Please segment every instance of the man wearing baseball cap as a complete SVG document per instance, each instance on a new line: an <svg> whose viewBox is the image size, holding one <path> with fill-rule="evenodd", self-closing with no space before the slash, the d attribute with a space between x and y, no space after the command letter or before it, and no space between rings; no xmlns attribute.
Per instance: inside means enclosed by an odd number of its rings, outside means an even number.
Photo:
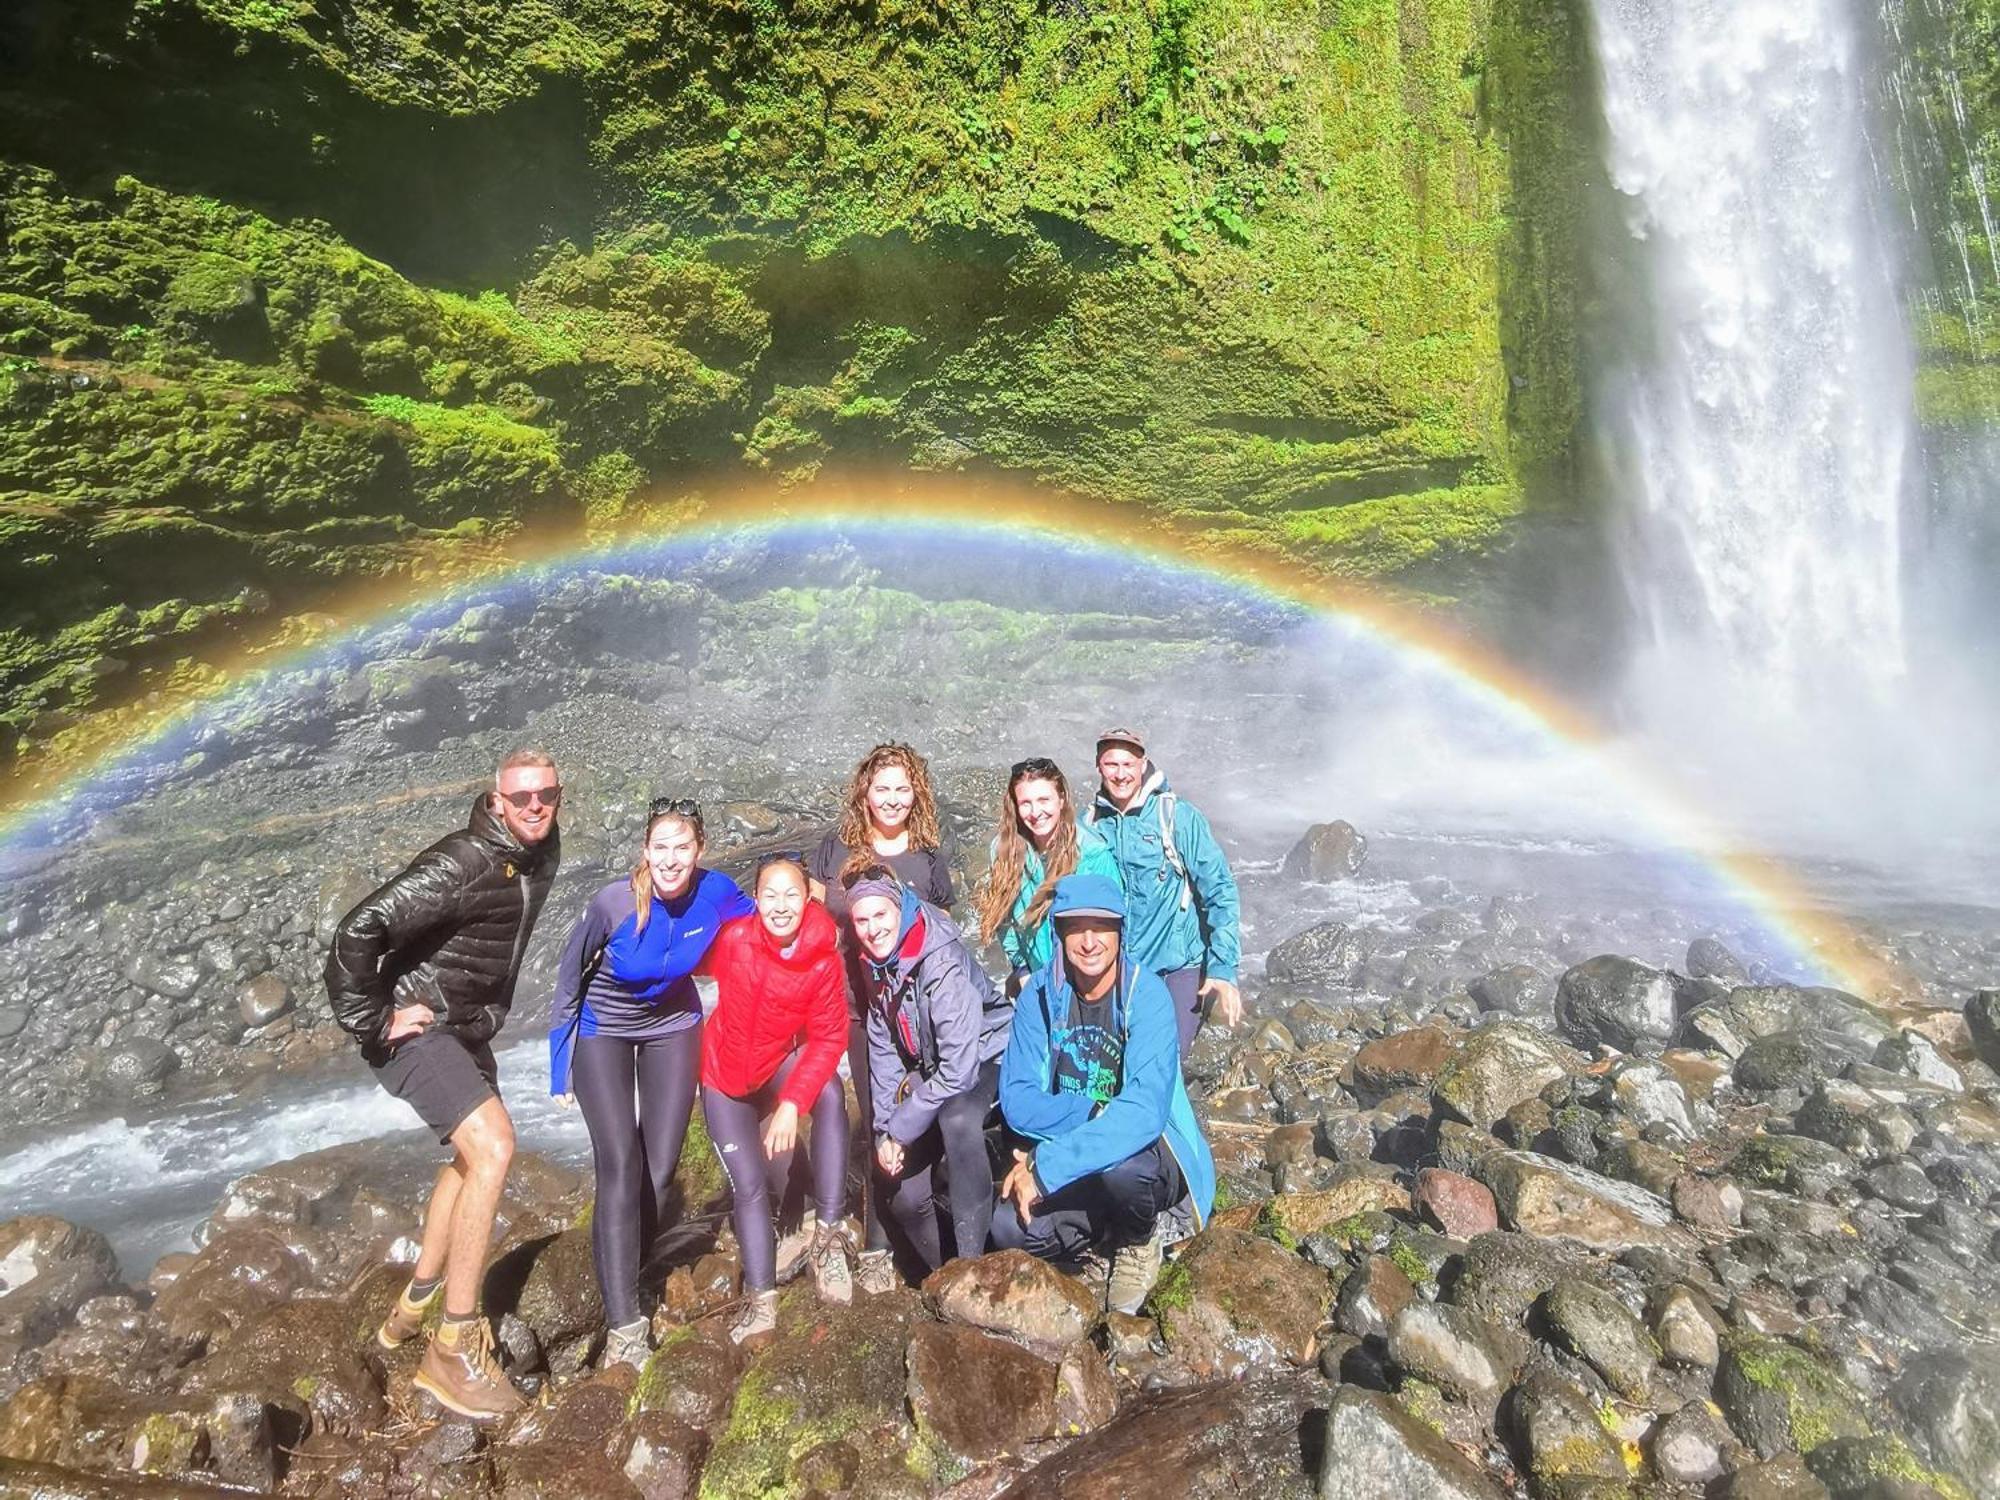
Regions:
<svg viewBox="0 0 2000 1500"><path fill-rule="evenodd" d="M1200 1027L1205 1002L1211 998L1222 1023L1232 1027L1241 1016L1239 898L1234 876L1204 814L1180 799L1148 757L1143 734L1131 727L1113 727L1099 734L1096 749L1101 786L1085 820L1111 847L1119 863L1127 904L1124 944L1133 961L1162 977L1172 997L1180 1052L1184 1058Z"/></svg>
<svg viewBox="0 0 2000 1500"><path fill-rule="evenodd" d="M1058 945L1049 965L1031 975L1019 997L1000 1077L1000 1104L1008 1127L1032 1146L1016 1153L992 1224L992 1240L1071 1267L1093 1250L1111 1254L1108 1304L1115 1311L1136 1312L1151 1290L1161 1265L1168 1212L1185 1205L1197 1230L1212 1208L1216 1170L1183 1083L1171 1000L1162 979L1121 952L1126 902L1115 880L1100 874L1072 874L1057 883L1051 909Z"/></svg>

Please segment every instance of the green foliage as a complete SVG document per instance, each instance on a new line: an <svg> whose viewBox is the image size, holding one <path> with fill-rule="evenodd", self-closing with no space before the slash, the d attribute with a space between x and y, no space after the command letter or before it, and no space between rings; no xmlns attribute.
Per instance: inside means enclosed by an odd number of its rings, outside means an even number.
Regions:
<svg viewBox="0 0 2000 1500"><path fill-rule="evenodd" d="M1190 1305L1192 1297L1191 1276L1182 1260L1167 1261L1163 1266L1146 1303L1147 1311L1156 1318L1164 1317L1170 1311L1184 1309Z"/></svg>

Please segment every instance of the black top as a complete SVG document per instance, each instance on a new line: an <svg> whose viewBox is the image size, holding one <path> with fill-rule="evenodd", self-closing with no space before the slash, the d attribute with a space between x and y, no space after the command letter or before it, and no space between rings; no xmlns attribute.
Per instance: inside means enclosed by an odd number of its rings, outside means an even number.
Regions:
<svg viewBox="0 0 2000 1500"><path fill-rule="evenodd" d="M837 925L846 978L850 1020L857 1021L865 1015L868 984L849 918L848 894L839 877L852 851L841 841L837 826L828 831L806 859L808 874L826 888L825 904ZM948 854L945 850L912 849L894 856L871 854L872 860L889 868L922 899L943 910L948 910L954 898Z"/></svg>
<svg viewBox="0 0 2000 1500"><path fill-rule="evenodd" d="M1074 993L1066 1021L1055 1029L1049 1040L1057 1092L1085 1095L1099 1108L1116 1096L1121 1085L1124 1039L1115 1028L1114 992L1110 990L1096 1002L1087 1002Z"/></svg>

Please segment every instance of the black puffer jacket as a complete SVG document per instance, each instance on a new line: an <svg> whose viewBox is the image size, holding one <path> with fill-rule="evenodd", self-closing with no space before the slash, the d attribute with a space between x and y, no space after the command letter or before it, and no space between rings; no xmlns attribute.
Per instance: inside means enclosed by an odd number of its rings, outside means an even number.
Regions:
<svg viewBox="0 0 2000 1500"><path fill-rule="evenodd" d="M528 940L560 861L557 830L532 851L523 849L482 796L474 806L467 829L447 835L417 856L404 871L362 901L340 921L324 972L335 1019L360 1042L364 1057L376 1063L388 1054L383 1035L396 1006L424 1002L437 1013L436 1026L472 1043L490 1039L505 1021Z"/></svg>

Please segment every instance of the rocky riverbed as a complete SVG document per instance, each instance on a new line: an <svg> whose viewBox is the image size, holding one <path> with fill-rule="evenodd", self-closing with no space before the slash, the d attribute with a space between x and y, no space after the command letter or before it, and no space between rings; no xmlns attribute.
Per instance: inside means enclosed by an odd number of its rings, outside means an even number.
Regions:
<svg viewBox="0 0 2000 1500"><path fill-rule="evenodd" d="M0 1226L0 1494L183 1495L227 1487L310 1495L1736 1496L1961 1497L2000 1492L2000 992L1990 913L1880 903L1862 935L1899 976L1896 993L1863 998L1818 984L1749 912L1644 854L1523 837L1343 825L1325 787L1296 777L1330 702L1302 678L1285 619L1183 598L1032 610L990 588L943 606L885 589L836 546L787 588L739 558L701 584L593 575L387 631L208 721L71 816L51 846L8 856L0 969L0 1180L18 1217ZM1149 723L1178 782L1214 815L1244 881L1249 1019L1200 1040L1188 1068L1226 1186L1215 1220L1177 1253L1143 1317L1104 1316L1097 1290L1008 1255L955 1264L922 1288L831 1310L790 1289L775 1347L745 1360L723 1336L738 1272L711 1161L698 1149L683 1162L688 1221L656 1257L658 1355L644 1373L591 1371L603 1324L591 1277L580 1132L516 1166L487 1297L510 1369L536 1402L499 1431L475 1432L412 1394L412 1355L383 1356L368 1340L408 1259L428 1153L405 1136L173 1179L194 1234L163 1255L106 1239L124 1188L73 1142L177 1131L200 1157L220 1119L279 1154L382 1131L342 1103L360 1070L325 1010L317 975L328 925L372 882L465 812L481 768L518 738L550 743L566 765L565 863L511 1027L532 1038L567 912L624 865L645 797L663 789L702 797L724 868L822 827L855 753L891 733L918 739L935 761L963 876L975 875L1003 766L1022 753L1080 747L1104 716Z"/></svg>

